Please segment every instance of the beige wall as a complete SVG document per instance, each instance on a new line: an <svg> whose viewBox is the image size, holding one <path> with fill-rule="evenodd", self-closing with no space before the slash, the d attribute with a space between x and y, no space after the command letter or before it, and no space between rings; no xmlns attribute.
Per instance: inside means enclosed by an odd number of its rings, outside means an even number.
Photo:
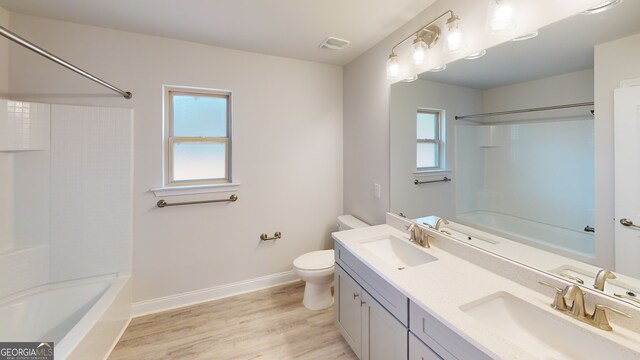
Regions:
<svg viewBox="0 0 640 360"><path fill-rule="evenodd" d="M335 229L335 219L342 211L342 68L335 66L251 53L16 14L12 14L11 30L55 54L133 94L133 100L125 100L96 84L13 44L10 53L11 74L9 81L12 97L43 102L134 108L134 302L208 288L291 270L292 260L303 252L330 247L330 232ZM234 180L241 183L237 203L185 206L160 209L155 206L158 199L148 190L162 185L162 84L182 85L233 90ZM276 242L260 243L259 234L281 231L284 237ZM229 193L216 195L167 198L168 202L228 197Z"/></svg>
<svg viewBox="0 0 640 360"><path fill-rule="evenodd" d="M596 176L595 180L596 188L595 200L596 206L596 252L609 252L612 259L613 257L614 247L603 247L615 238L614 199L614 124L613 120L614 104L614 89L619 88L621 80L640 78L640 64L638 60L640 56L640 34L631 36L596 46L595 51L595 64L594 68L595 86L595 164ZM603 264L613 269L613 264Z"/></svg>
<svg viewBox="0 0 640 360"><path fill-rule="evenodd" d="M492 46L507 40L515 35L525 33L561 19L601 2L601 0L591 0L587 1L575 0L561 2L549 0L519 2L518 29L515 33L499 35L488 35L485 30L486 2L465 0L439 0L398 30L346 66L344 72L344 210L357 216L370 223L383 223L385 219L384 213L389 209L389 84L385 72L386 61L392 46L448 9L452 9L460 17L466 33L468 46L465 51L457 54L443 55L438 48L430 54L433 58L431 64L435 66L455 60L480 49ZM383 196L378 200L373 195L373 183L381 183Z"/></svg>

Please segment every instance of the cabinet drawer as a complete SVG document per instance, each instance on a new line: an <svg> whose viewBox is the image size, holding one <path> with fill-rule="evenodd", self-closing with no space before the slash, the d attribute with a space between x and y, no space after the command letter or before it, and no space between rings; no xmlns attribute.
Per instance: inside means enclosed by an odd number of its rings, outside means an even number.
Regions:
<svg viewBox="0 0 640 360"><path fill-rule="evenodd" d="M408 327L408 313L409 303L408 298L371 269L337 242L335 242L335 258L337 263L351 276L388 311L403 324Z"/></svg>
<svg viewBox="0 0 640 360"><path fill-rule="evenodd" d="M487 360L492 358L490 357L469 343L464 339L414 303L410 301L410 331L431 348L437 352L443 359L474 360Z"/></svg>

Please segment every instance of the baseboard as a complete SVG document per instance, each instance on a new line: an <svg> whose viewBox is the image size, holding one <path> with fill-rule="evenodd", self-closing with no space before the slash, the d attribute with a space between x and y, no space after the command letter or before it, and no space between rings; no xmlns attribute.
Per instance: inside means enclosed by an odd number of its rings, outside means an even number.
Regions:
<svg viewBox="0 0 640 360"><path fill-rule="evenodd" d="M137 317L154 313L209 301L254 291L288 283L295 281L299 279L293 271L279 273L215 287L188 292L134 303L132 305L132 317Z"/></svg>

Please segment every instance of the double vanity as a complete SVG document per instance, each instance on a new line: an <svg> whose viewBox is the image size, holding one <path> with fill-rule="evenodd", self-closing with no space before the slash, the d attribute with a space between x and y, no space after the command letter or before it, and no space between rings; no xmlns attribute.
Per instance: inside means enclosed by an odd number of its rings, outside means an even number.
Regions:
<svg viewBox="0 0 640 360"><path fill-rule="evenodd" d="M621 359L640 359L640 312L638 308L587 289L575 283L504 258L429 227L421 227L417 233L410 228L411 222L388 213L387 224L334 233L336 262L335 279L335 316L338 329L360 359Z"/></svg>

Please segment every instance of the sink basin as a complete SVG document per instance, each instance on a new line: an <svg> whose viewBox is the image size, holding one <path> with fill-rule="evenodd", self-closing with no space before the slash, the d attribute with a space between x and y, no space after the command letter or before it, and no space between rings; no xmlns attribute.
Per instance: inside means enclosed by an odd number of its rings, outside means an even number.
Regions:
<svg viewBox="0 0 640 360"><path fill-rule="evenodd" d="M414 245L405 240L392 236L386 236L370 240L366 240L360 243L365 249L378 258L395 268L399 270L424 264L437 260L438 259L422 251Z"/></svg>
<svg viewBox="0 0 640 360"><path fill-rule="evenodd" d="M549 359L635 359L634 355L624 351L622 347L605 338L594 335L572 323L574 320L560 313L556 314L549 313L517 297L505 292L499 292L460 307L462 311L491 329L503 337L507 341L538 358Z"/></svg>

